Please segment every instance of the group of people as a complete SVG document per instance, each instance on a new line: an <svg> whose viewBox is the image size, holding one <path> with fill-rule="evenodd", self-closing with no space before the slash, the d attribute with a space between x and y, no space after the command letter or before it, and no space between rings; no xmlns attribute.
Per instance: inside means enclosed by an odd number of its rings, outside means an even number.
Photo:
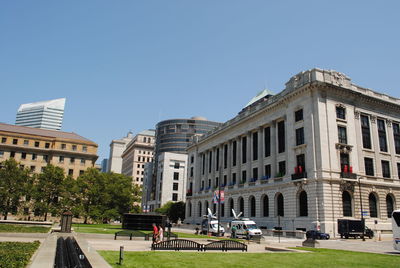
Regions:
<svg viewBox="0 0 400 268"><path fill-rule="evenodd" d="M158 226L154 223L152 224L153 228L153 244L156 244L162 242L164 238L164 230L161 224L158 225Z"/></svg>

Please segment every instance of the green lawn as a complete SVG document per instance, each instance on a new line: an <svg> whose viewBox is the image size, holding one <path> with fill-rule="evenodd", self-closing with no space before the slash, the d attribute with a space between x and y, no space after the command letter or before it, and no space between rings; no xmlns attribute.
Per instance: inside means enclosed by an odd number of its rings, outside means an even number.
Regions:
<svg viewBox="0 0 400 268"><path fill-rule="evenodd" d="M17 224L0 224L0 232L22 233L47 233L50 229L50 227L38 226L23 225Z"/></svg>
<svg viewBox="0 0 400 268"><path fill-rule="evenodd" d="M198 268L227 267L231 268L238 267L244 267L248 268L259 267L316 267L320 268L355 267L382 267L386 268L393 267L399 267L400 260L400 256L393 256L380 254L366 253L325 249L301 248L312 252L306 253L223 253L219 252L207 253L179 252L125 252L125 258L122 266L118 265L119 255L119 251L98 251L112 267L136 267L140 268L153 267L177 267L181 268L188 267Z"/></svg>
<svg viewBox="0 0 400 268"><path fill-rule="evenodd" d="M31 243L15 242L0 242L0 267L25 267L29 263L30 259L33 254L37 249L40 244L39 240Z"/></svg>

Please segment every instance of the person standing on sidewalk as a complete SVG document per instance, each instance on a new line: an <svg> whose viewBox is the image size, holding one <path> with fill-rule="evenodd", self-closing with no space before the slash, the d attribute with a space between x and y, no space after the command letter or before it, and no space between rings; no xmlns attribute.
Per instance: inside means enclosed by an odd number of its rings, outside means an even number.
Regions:
<svg viewBox="0 0 400 268"><path fill-rule="evenodd" d="M155 244L157 240L158 234L158 229L155 223L152 224L153 228L152 239L152 244Z"/></svg>

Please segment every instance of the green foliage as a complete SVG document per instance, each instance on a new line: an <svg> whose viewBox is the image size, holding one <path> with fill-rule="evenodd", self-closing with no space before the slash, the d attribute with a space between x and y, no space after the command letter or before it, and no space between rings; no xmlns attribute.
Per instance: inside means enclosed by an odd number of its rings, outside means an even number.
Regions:
<svg viewBox="0 0 400 268"><path fill-rule="evenodd" d="M44 215L44 220L47 221L47 215L50 211L53 214L60 214L60 204L59 200L64 192L64 179L65 181L64 171L62 168L58 167L49 164L44 168L43 172L37 175L35 173L35 178L33 194L34 200L34 207L35 211L39 211L41 215Z"/></svg>
<svg viewBox="0 0 400 268"><path fill-rule="evenodd" d="M157 212L164 215L167 215L170 221L175 223L180 219L183 221L185 218L185 203L181 201L177 202L176 202L168 201L170 202L165 203L162 207L155 210Z"/></svg>
<svg viewBox="0 0 400 268"><path fill-rule="evenodd" d="M134 202L140 202L140 187L132 184L132 179L129 177L124 175L113 173L101 173L96 169L93 168L89 169L77 179L77 198L81 214L85 219L85 224L89 218L96 222L107 222L112 219L118 219L124 213L132 211Z"/></svg>
<svg viewBox="0 0 400 268"><path fill-rule="evenodd" d="M29 176L29 172L25 169L21 169L16 161L12 158L7 160L6 160L1 163L2 168L0 168L0 209L4 216L4 219L7 219L7 214L12 211L15 211L19 207L23 205L22 197L28 195L31 188L31 180Z"/></svg>
<svg viewBox="0 0 400 268"><path fill-rule="evenodd" d="M227 253L209 252L205 253L191 252L125 252L123 265L118 265L119 251L98 251L112 267L138 267L142 268L151 267L167 267L171 268L175 267L180 268L188 267L193 268L201 268L205 267L210 268L230 267L235 268L242 267L246 268L251 267L259 268L268 267L318 267L330 268L345 267L378 267L387 268L399 266L399 256L379 254L344 251L324 249L312 249L313 253L247 253L243 254L239 253Z"/></svg>
<svg viewBox="0 0 400 268"><path fill-rule="evenodd" d="M40 244L39 240L31 243L13 242L0 242L0 267L25 267L29 263L30 259L33 254L37 249Z"/></svg>
<svg viewBox="0 0 400 268"><path fill-rule="evenodd" d="M1 232L14 233L47 233L50 229L50 227L36 226L31 226L23 225L17 224L19 225L11 224L0 224L0 234Z"/></svg>

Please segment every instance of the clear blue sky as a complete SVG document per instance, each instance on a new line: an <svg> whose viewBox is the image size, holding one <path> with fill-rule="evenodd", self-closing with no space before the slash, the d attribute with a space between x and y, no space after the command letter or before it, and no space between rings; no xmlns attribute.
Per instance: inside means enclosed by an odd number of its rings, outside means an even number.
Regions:
<svg viewBox="0 0 400 268"><path fill-rule="evenodd" d="M354 83L400 98L399 82L400 74L400 1L266 1L203 0L113 1L90 0L63 1L0 1L0 122L14 124L17 108L23 103L67 97L63 131L72 131L99 143L99 160L108 156L110 140L124 136L130 129L135 132L154 127L158 121L171 118L186 118L196 115L204 116L211 120L224 122L237 114L249 100L265 87L279 93L291 76L301 71L315 67L340 71L351 77Z"/></svg>

